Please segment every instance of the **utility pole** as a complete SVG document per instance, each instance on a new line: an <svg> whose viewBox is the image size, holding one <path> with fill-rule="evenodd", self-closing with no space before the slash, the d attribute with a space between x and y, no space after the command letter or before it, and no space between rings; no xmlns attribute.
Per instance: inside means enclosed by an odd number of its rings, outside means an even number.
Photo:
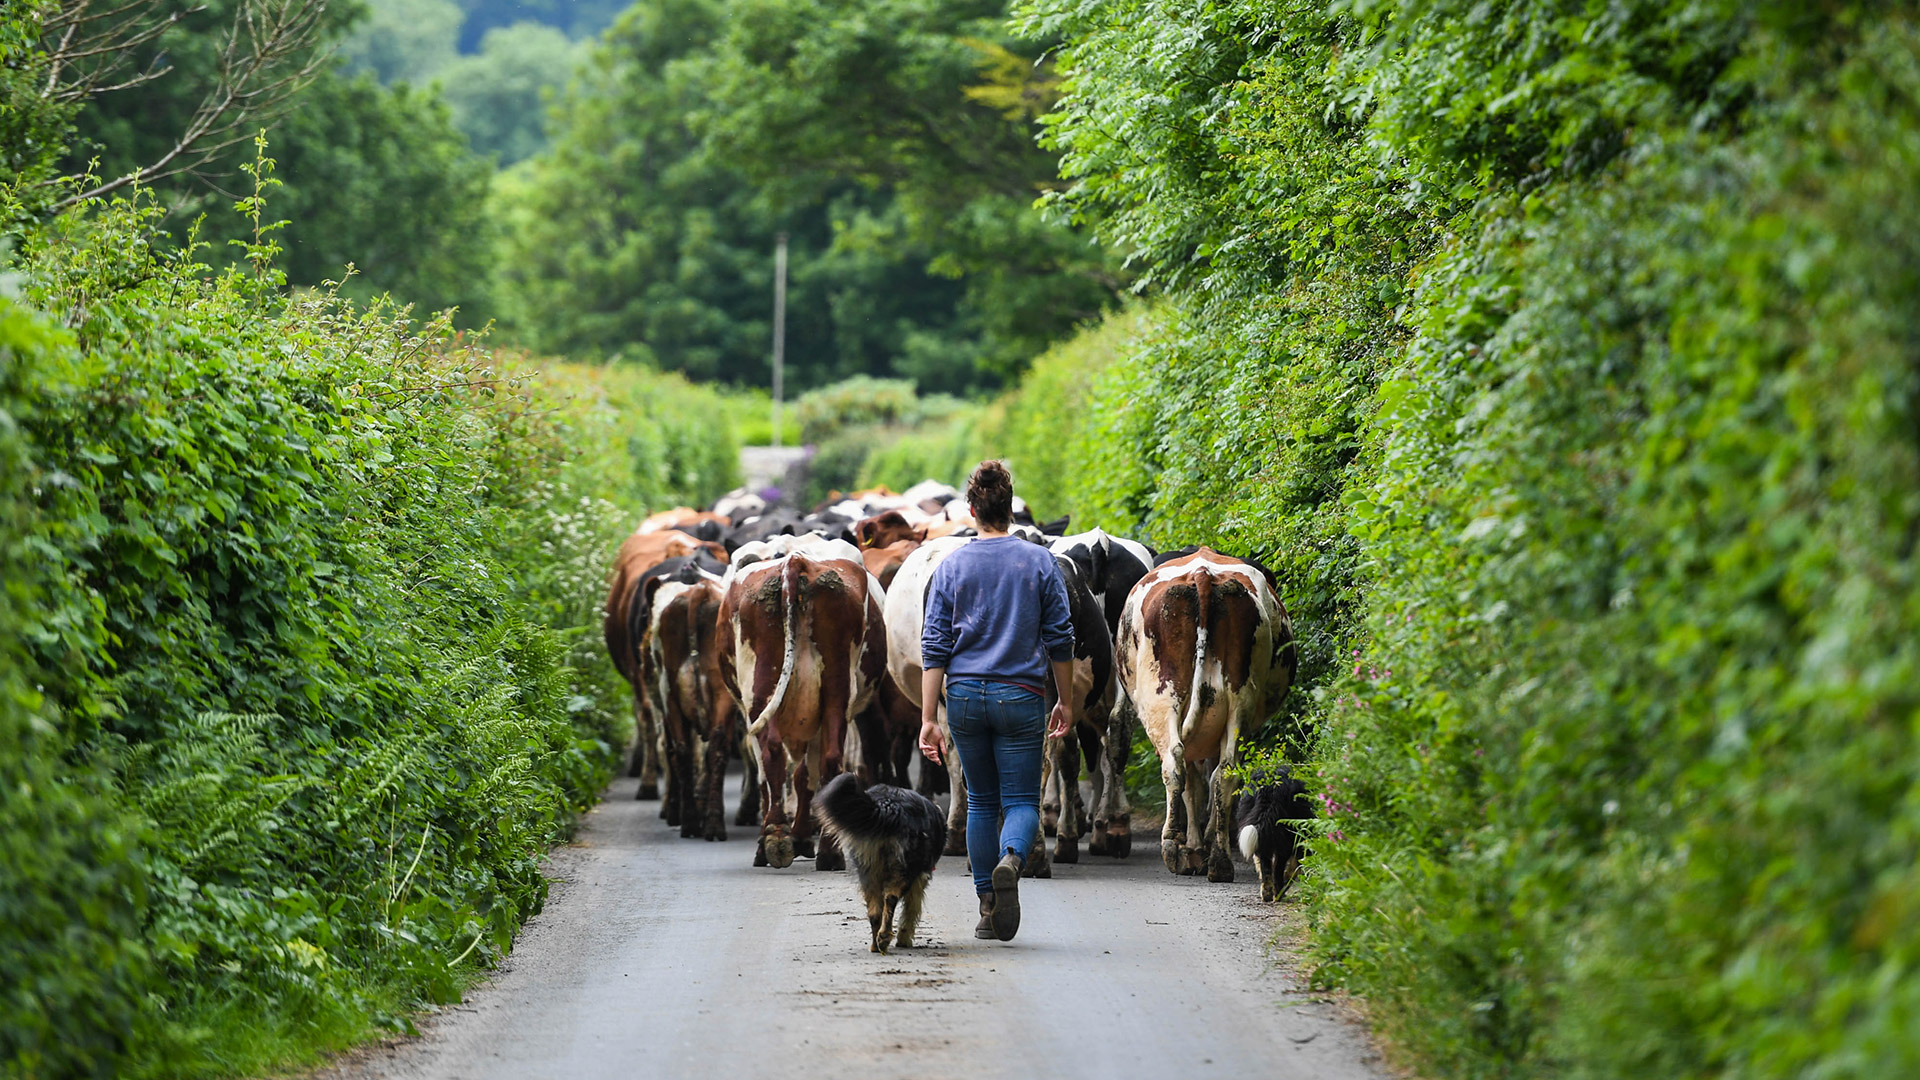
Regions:
<svg viewBox="0 0 1920 1080"><path fill-rule="evenodd" d="M780 231L777 235L775 267L772 372L772 447L782 447L782 424L783 380L788 234Z"/></svg>

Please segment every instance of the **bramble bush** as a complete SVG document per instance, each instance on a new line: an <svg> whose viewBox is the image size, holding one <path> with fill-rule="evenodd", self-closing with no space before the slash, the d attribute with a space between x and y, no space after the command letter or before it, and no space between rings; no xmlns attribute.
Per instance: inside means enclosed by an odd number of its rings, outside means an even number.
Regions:
<svg viewBox="0 0 1920 1080"><path fill-rule="evenodd" d="M1453 1077L1898 1076L1920 1071L1920 818L1916 818L1914 537L1920 534L1915 290L1920 270L1920 25L1909 5L1698 2L1595 5L1366 0L1281 5L1033 0L1021 10L1030 35L1064 40L1062 104L1047 121L1068 184L1050 198L1056 211L1093 222L1156 291L1153 333L1078 365L1072 394L1043 360L1005 406L1065 443L1012 446L1094 523L1164 544L1199 541L1272 559L1303 640L1304 666L1275 755L1308 758L1326 828L1307 883L1319 979L1363 993L1398 1047L1427 1072Z"/></svg>
<svg viewBox="0 0 1920 1080"><path fill-rule="evenodd" d="M479 348L440 319L417 322L386 305L363 308L325 292L288 295L271 267L271 227L258 229L244 268L217 273L152 243L155 211L138 200L84 207L26 231L0 307L0 560L0 779L8 872L0 875L0 1073L25 1076L231 1075L302 1060L403 1019L420 1000L448 1001L503 952L546 893L538 862L601 788L629 734L625 691L598 647L596 609L612 549L645 504L707 500L734 483L731 435L713 395L647 372L536 369Z"/></svg>

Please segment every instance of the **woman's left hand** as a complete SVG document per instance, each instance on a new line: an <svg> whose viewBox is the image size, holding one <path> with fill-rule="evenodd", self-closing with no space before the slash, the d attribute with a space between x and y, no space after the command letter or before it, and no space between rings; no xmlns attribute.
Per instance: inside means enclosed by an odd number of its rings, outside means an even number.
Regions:
<svg viewBox="0 0 1920 1080"><path fill-rule="evenodd" d="M923 720L919 737L919 747L922 753L936 763L944 764L944 740L937 724L934 720Z"/></svg>

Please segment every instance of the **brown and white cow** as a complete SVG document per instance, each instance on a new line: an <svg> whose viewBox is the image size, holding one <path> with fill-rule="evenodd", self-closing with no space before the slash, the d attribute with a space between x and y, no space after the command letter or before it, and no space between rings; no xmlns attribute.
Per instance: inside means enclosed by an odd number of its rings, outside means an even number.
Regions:
<svg viewBox="0 0 1920 1080"><path fill-rule="evenodd" d="M884 592L867 572L855 547L840 541L825 541L730 570L719 618L722 634L719 664L721 676L745 715L750 746L761 773L762 826L753 864L785 867L813 849L816 829L811 803L814 791L843 770L849 750L858 751L849 719L868 704L885 673L886 646L881 606ZM815 869L844 869L844 859L828 837L820 836Z"/></svg>
<svg viewBox="0 0 1920 1080"><path fill-rule="evenodd" d="M853 526L854 539L861 549L883 548L900 541L924 541L926 537L926 528L924 523L917 526L909 522L907 517L901 510L888 510L882 513L859 520Z"/></svg>
<svg viewBox="0 0 1920 1080"><path fill-rule="evenodd" d="M882 547L862 548L862 558L868 570L880 583L884 589L890 589L894 578L906 560L921 544L917 540L900 540Z"/></svg>
<svg viewBox="0 0 1920 1080"><path fill-rule="evenodd" d="M654 567L671 558L688 557L702 553L724 565L728 558L725 549L716 543L705 542L673 529L633 533L624 541L615 558L604 614L603 635L611 660L633 690L637 737L632 772L640 777L639 799L658 799L659 763L657 748L657 730L645 698L639 667L639 642L631 617L641 578Z"/></svg>
<svg viewBox="0 0 1920 1080"><path fill-rule="evenodd" d="M1179 875L1206 872L1210 881L1233 880L1231 827L1236 783L1229 777L1241 736L1253 736L1287 694L1296 665L1291 626L1271 573L1258 565L1202 547L1161 564L1139 581L1128 595L1120 621L1116 663L1128 709L1139 718L1160 757L1168 799L1161 851L1168 870Z"/></svg>
<svg viewBox="0 0 1920 1080"><path fill-rule="evenodd" d="M679 825L681 837L725 840L724 776L730 752L737 741L737 705L725 687L720 668L719 612L725 593L723 579L686 560L672 560L680 564L665 575L648 579L643 586L650 618L642 653L642 674L652 711L660 727L668 777L667 798L674 804L667 822Z"/></svg>

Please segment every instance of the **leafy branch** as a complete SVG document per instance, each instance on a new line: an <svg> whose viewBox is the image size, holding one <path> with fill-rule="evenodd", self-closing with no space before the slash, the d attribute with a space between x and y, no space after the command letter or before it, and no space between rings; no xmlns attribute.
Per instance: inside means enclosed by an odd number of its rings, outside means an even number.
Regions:
<svg viewBox="0 0 1920 1080"><path fill-rule="evenodd" d="M278 117L296 94L320 72L332 54L321 46L330 0L238 0L231 23L219 32L220 46L213 81L171 146L150 162L104 182L80 173L51 179L46 183L65 183L76 189L53 205L60 210L135 185L198 170ZM149 84L174 71L163 46L165 37L186 18L208 10L205 4L174 9L166 0L124 0L97 5L95 0L57 0L42 20L43 76L39 93L44 100L73 104Z"/></svg>

